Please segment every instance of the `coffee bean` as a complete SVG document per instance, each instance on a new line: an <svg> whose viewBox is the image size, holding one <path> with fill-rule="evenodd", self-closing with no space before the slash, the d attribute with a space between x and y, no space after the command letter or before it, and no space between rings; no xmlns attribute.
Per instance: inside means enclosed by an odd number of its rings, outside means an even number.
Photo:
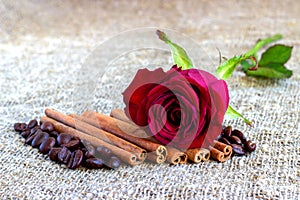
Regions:
<svg viewBox="0 0 300 200"><path fill-rule="evenodd" d="M82 151L78 149L79 150L74 151L71 156L67 165L68 168L73 169L78 168L80 165L83 159L83 153Z"/></svg>
<svg viewBox="0 0 300 200"><path fill-rule="evenodd" d="M14 130L17 132L21 132L22 131L21 124L22 123L15 123L14 126Z"/></svg>
<svg viewBox="0 0 300 200"><path fill-rule="evenodd" d="M56 141L55 138L51 137L50 136L47 140L43 141L39 147L39 151L44 154L47 154L50 150L51 148L55 146Z"/></svg>
<svg viewBox="0 0 300 200"><path fill-rule="evenodd" d="M240 131L236 129L232 131L232 135L237 136L243 143L246 142L247 139L246 138L244 134Z"/></svg>
<svg viewBox="0 0 300 200"><path fill-rule="evenodd" d="M56 131L52 131L48 134L51 136L57 138L57 136L60 134Z"/></svg>
<svg viewBox="0 0 300 200"><path fill-rule="evenodd" d="M256 144L250 140L249 140L245 142L244 145L245 149L249 152L251 152L255 151L256 147Z"/></svg>
<svg viewBox="0 0 300 200"><path fill-rule="evenodd" d="M28 130L27 125L26 123L21 123L20 127L20 131L23 131Z"/></svg>
<svg viewBox="0 0 300 200"><path fill-rule="evenodd" d="M21 135L23 138L27 138L30 134L30 131L28 130L24 131L23 132L22 130Z"/></svg>
<svg viewBox="0 0 300 200"><path fill-rule="evenodd" d="M31 130L30 128L30 133L34 133L38 131L38 129L41 133L42 131L39 126L37 126L33 127Z"/></svg>
<svg viewBox="0 0 300 200"><path fill-rule="evenodd" d="M61 145L67 148L72 151L73 151L79 148L80 144L80 141L75 139L76 140L72 140L66 144L63 144Z"/></svg>
<svg viewBox="0 0 300 200"><path fill-rule="evenodd" d="M42 130L43 131L50 132L54 131L54 127L52 123L50 122L44 122L44 124L43 122L41 126L40 126Z"/></svg>
<svg viewBox="0 0 300 200"><path fill-rule="evenodd" d="M105 159L105 160L111 157L112 155L111 150L106 147L102 146L98 146L96 149L99 155L99 157Z"/></svg>
<svg viewBox="0 0 300 200"><path fill-rule="evenodd" d="M117 168L121 165L121 161L116 156L112 156L109 160L107 164L107 166L114 169Z"/></svg>
<svg viewBox="0 0 300 200"><path fill-rule="evenodd" d="M85 158L91 158L95 156L91 153L85 148L81 148L81 149L83 152Z"/></svg>
<svg viewBox="0 0 300 200"><path fill-rule="evenodd" d="M29 134L25 141L26 144L31 145L32 142L34 138L37 134L38 133L31 133L33 134Z"/></svg>
<svg viewBox="0 0 300 200"><path fill-rule="evenodd" d="M231 143L241 145L242 143L240 139L241 138L236 137L238 136L230 135L232 136L228 137L228 139Z"/></svg>
<svg viewBox="0 0 300 200"><path fill-rule="evenodd" d="M34 138L33 139L31 143L31 146L34 147L39 147L40 144L49 138L49 134L45 132L38 132Z"/></svg>
<svg viewBox="0 0 300 200"><path fill-rule="evenodd" d="M228 126L224 129L223 130L223 135L226 139L227 138L231 136L232 129L232 126Z"/></svg>
<svg viewBox="0 0 300 200"><path fill-rule="evenodd" d="M71 155L71 150L70 152L67 148L63 147L62 148L59 152L58 151L57 158L58 162L62 163L67 164Z"/></svg>
<svg viewBox="0 0 300 200"><path fill-rule="evenodd" d="M85 143L84 146L86 147L82 148L82 149L84 153L85 158L90 158L95 156L95 150L94 146L89 143Z"/></svg>
<svg viewBox="0 0 300 200"><path fill-rule="evenodd" d="M48 154L50 159L50 160L55 161L57 161L58 157L57 159L58 154L61 150L63 148L59 147L54 147L52 148L51 148Z"/></svg>
<svg viewBox="0 0 300 200"><path fill-rule="evenodd" d="M241 145L235 144L231 144L232 150L235 155L239 155L240 156L245 155L245 151L243 147Z"/></svg>
<svg viewBox="0 0 300 200"><path fill-rule="evenodd" d="M219 141L225 144L230 145L232 144L228 141L229 140L223 137L222 137L218 139L220 140Z"/></svg>
<svg viewBox="0 0 300 200"><path fill-rule="evenodd" d="M90 169L99 169L104 167L104 163L102 159L98 158L90 158L85 161L85 166Z"/></svg>
<svg viewBox="0 0 300 200"><path fill-rule="evenodd" d="M38 125L38 123L36 119L34 119L30 121L27 126L30 130L31 129L36 126Z"/></svg>
<svg viewBox="0 0 300 200"><path fill-rule="evenodd" d="M60 133L57 137L57 141L58 145L66 144L70 142L72 138L73 137L69 134L65 133Z"/></svg>

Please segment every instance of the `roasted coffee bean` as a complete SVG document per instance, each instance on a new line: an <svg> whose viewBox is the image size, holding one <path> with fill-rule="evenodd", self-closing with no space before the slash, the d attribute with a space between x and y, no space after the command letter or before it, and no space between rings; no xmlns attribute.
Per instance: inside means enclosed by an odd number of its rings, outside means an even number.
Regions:
<svg viewBox="0 0 300 200"><path fill-rule="evenodd" d="M230 145L232 144L228 141L229 140L223 137L222 137L218 139L220 140L219 141L225 144Z"/></svg>
<svg viewBox="0 0 300 200"><path fill-rule="evenodd" d="M43 130L39 129L38 130L34 132L35 131L30 131L30 133L27 137L25 141L25 144L27 139L28 139L33 135L35 135L42 132L42 131ZM30 143L32 142L28 143L28 144L32 144ZM32 139L33 139L33 138L32 137Z"/></svg>
<svg viewBox="0 0 300 200"><path fill-rule="evenodd" d="M242 143L240 139L241 138L236 137L238 136L230 135L232 136L228 137L228 139L232 144L236 144L241 145Z"/></svg>
<svg viewBox="0 0 300 200"><path fill-rule="evenodd" d="M76 140L72 140L66 144L63 144L61 145L67 148L72 151L73 151L79 148L80 144L80 140L74 139Z"/></svg>
<svg viewBox="0 0 300 200"><path fill-rule="evenodd" d="M44 154L47 154L50 150L51 148L55 146L56 141L55 138L51 137L50 136L47 140L43 141L39 147L39 151Z"/></svg>
<svg viewBox="0 0 300 200"><path fill-rule="evenodd" d="M111 157L112 155L111 150L106 147L102 146L98 146L96 149L98 153L100 158L107 159Z"/></svg>
<svg viewBox="0 0 300 200"><path fill-rule="evenodd" d="M26 123L21 123L20 127L20 131L23 131L28 130L27 125Z"/></svg>
<svg viewBox="0 0 300 200"><path fill-rule="evenodd" d="M235 155L239 155L240 156L245 155L245 151L243 147L241 145L235 144L231 144L232 150Z"/></svg>
<svg viewBox="0 0 300 200"><path fill-rule="evenodd" d="M75 152L71 153L71 155L67 164L66 163L67 167L67 168L72 169L72 166L74 158L74 153Z"/></svg>
<svg viewBox="0 0 300 200"><path fill-rule="evenodd" d="M50 122L44 122L44 124L43 122L41 126L40 126L42 130L43 131L50 132L54 131L54 127L52 123Z"/></svg>
<svg viewBox="0 0 300 200"><path fill-rule="evenodd" d="M237 136L242 142L242 143L246 142L247 139L246 138L244 134L240 131L236 129L232 131L232 135Z"/></svg>
<svg viewBox="0 0 300 200"><path fill-rule="evenodd" d="M95 156L91 153L85 148L81 148L81 149L83 153L85 158L88 159L86 158L91 158Z"/></svg>
<svg viewBox="0 0 300 200"><path fill-rule="evenodd" d="M83 148L84 152L84 156L87 158L90 158L95 156L95 150L94 146L93 146L90 144L85 144L85 148Z"/></svg>
<svg viewBox="0 0 300 200"><path fill-rule="evenodd" d="M67 164L72 153L71 154L71 150L70 152L66 147L62 147L62 148L58 153L57 158L58 162L62 163Z"/></svg>
<svg viewBox="0 0 300 200"><path fill-rule="evenodd" d="M38 125L38 123L36 119L34 119L30 121L27 126L30 130L31 129Z"/></svg>
<svg viewBox="0 0 300 200"><path fill-rule="evenodd" d="M57 136L60 134L56 131L52 131L48 134L51 136L57 138Z"/></svg>
<svg viewBox="0 0 300 200"><path fill-rule="evenodd" d="M21 124L23 123L15 123L14 126L14 130L17 132L22 132Z"/></svg>
<svg viewBox="0 0 300 200"><path fill-rule="evenodd" d="M79 150L74 151L71 156L67 165L68 168L73 169L78 168L82 162L83 158L83 153L82 151L78 149Z"/></svg>
<svg viewBox="0 0 300 200"><path fill-rule="evenodd" d="M31 133L33 134L29 134L25 141L26 144L31 145L32 142L34 138L37 134L38 133Z"/></svg>
<svg viewBox="0 0 300 200"><path fill-rule="evenodd" d="M30 133L34 133L39 130L42 131L39 126L37 126L33 127L31 130L30 128Z"/></svg>
<svg viewBox="0 0 300 200"><path fill-rule="evenodd" d="M256 144L250 140L249 140L245 142L244 145L245 149L249 152L251 152L255 151L256 147Z"/></svg>
<svg viewBox="0 0 300 200"><path fill-rule="evenodd" d="M40 132L36 133L36 135L33 139L31 143L31 146L34 147L39 147L40 144L49 138L49 134L45 132Z"/></svg>
<svg viewBox="0 0 300 200"><path fill-rule="evenodd" d="M58 157L57 159L58 153L63 149L60 147L55 147L51 148L48 154L50 159L50 160L55 161L57 161Z"/></svg>
<svg viewBox="0 0 300 200"><path fill-rule="evenodd" d="M231 136L232 129L232 126L228 126L224 129L223 130L223 135L226 139L227 138Z"/></svg>
<svg viewBox="0 0 300 200"><path fill-rule="evenodd" d="M121 164L121 163L120 159L115 156L112 156L109 160L107 164L107 166L114 169L119 167Z"/></svg>
<svg viewBox="0 0 300 200"><path fill-rule="evenodd" d="M104 167L105 166L103 160L99 158L90 158L85 161L85 166L90 169L99 169Z"/></svg>
<svg viewBox="0 0 300 200"><path fill-rule="evenodd" d="M23 138L27 138L30 134L30 131L28 130L24 131L23 132L22 130L21 135Z"/></svg>
<svg viewBox="0 0 300 200"><path fill-rule="evenodd" d="M57 141L58 145L66 144L70 142L72 138L73 137L69 134L65 133L60 133L57 137Z"/></svg>

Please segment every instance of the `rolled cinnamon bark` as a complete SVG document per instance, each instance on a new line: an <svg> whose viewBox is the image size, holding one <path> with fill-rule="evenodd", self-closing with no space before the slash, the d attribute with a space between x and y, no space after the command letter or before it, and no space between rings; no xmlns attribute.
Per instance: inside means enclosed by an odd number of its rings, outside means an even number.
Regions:
<svg viewBox="0 0 300 200"><path fill-rule="evenodd" d="M128 123L134 125L136 125L133 121L128 118L125 113L122 109L113 109L110 114L110 116L120 120Z"/></svg>
<svg viewBox="0 0 300 200"><path fill-rule="evenodd" d="M218 161L222 162L226 161L224 158L224 153L217 149L211 146L209 146L210 153L212 158Z"/></svg>
<svg viewBox="0 0 300 200"><path fill-rule="evenodd" d="M113 123L113 126L109 128L112 129L113 129L118 132L120 130L128 135L129 135L140 138L148 138L149 136L145 131L138 126L133 123L128 123L128 121L130 121L128 117L126 121L123 121L120 119L108 116L97 112L91 111L87 111L81 114L83 115L80 116L95 120L96 118L99 122L98 126L108 127L111 124L109 123ZM101 119L101 123L100 125L100 121ZM103 127L98 127L101 128Z"/></svg>
<svg viewBox="0 0 300 200"><path fill-rule="evenodd" d="M123 149L106 142L100 139L82 132L75 129L55 120L45 116L42 116L40 120L43 123L47 121L52 123L57 131L60 132L64 132L76 137L80 138L81 140L85 140L91 143L92 145L97 146L102 146L106 147L111 150L111 152L128 164L133 166L136 165L140 164L144 161L139 160L136 155L133 154Z"/></svg>
<svg viewBox="0 0 300 200"><path fill-rule="evenodd" d="M146 150L143 149L115 135L103 130L101 130L85 122L84 122L63 114L59 112L52 109L46 108L45 112L47 116L56 120L63 123L64 124L81 131L87 134L91 135L104 141L110 143L136 155L137 157L140 161L144 161L146 158Z"/></svg>
<svg viewBox="0 0 300 200"><path fill-rule="evenodd" d="M185 164L187 162L187 158L188 158L186 154L183 152L175 148L171 147L167 147L168 154L167 159L168 162L175 165L178 164Z"/></svg>
<svg viewBox="0 0 300 200"><path fill-rule="evenodd" d="M167 154L167 150L164 146L146 139L133 136L134 133L130 132L131 131L136 131L137 127L132 127L132 125L122 121L106 115L91 111L89 111L84 113L84 114L80 116L76 115L72 115L77 119L83 121L98 128L102 129L115 135L126 140L135 144L147 150L147 152L150 152L150 157L148 153L148 155L150 160L154 162L159 164L164 162L166 160Z"/></svg>
<svg viewBox="0 0 300 200"><path fill-rule="evenodd" d="M229 156L227 155L231 156L232 152L232 147L229 145L223 143L216 140L214 140L214 148L215 148L223 152L225 156Z"/></svg>
<svg viewBox="0 0 300 200"><path fill-rule="evenodd" d="M211 157L221 162L224 162L230 158L232 154L232 148L231 146L220 142L215 140L213 144L213 148L212 146L209 147L210 151Z"/></svg>
<svg viewBox="0 0 300 200"><path fill-rule="evenodd" d="M187 148L186 153L189 159L190 160L196 163L198 163L202 161L208 161L210 157L210 151L208 149L202 148L196 148L192 149L188 149Z"/></svg>
<svg viewBox="0 0 300 200"><path fill-rule="evenodd" d="M167 161L174 165L179 164L183 164L187 162L187 160L188 156L183 152L175 148L171 147L167 147ZM122 121L127 123L127 122L140 129L143 131L143 130L136 125L126 116L125 112L121 109L115 109L113 110L112 110L110 115ZM149 136L149 137L145 139L153 142L158 143L160 143L153 137Z"/></svg>

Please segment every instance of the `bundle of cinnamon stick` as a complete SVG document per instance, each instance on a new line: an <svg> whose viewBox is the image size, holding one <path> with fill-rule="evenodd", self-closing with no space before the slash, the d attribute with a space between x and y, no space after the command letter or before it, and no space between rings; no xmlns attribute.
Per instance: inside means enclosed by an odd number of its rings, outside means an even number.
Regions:
<svg viewBox="0 0 300 200"><path fill-rule="evenodd" d="M162 145L152 137L147 134L144 130L136 125L129 119L121 109L116 109L112 110L110 116L92 111L86 111L80 115L72 114L67 115L52 109L47 108L45 111L46 116L41 117L41 122L50 121L58 132L64 132L89 142L95 146L104 146L110 149L112 152L126 163L133 166L143 163L146 160L159 164L166 161L172 164L186 164L188 159L193 162L198 163L202 161L208 161L211 157L216 160L223 162L229 159L232 153L232 149L230 145L227 145L217 141L208 149L199 148L195 149L189 149L185 151L172 147Z"/></svg>

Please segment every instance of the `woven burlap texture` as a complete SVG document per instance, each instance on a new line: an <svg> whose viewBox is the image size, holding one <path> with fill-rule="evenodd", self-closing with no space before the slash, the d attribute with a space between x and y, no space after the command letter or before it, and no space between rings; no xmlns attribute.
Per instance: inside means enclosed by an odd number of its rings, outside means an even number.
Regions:
<svg viewBox="0 0 300 200"><path fill-rule="evenodd" d="M0 5L0 92L0 199L7 199L182 199L300 199L300 158L299 122L300 118L300 58L299 54L300 38L298 9L300 5L298 1L255 1L251 2L237 1L205 1L201 3L196 1L134 1L130 3L123 1L64 1L56 1L42 2L31 0L15 3L3 0ZM289 80L269 80L247 77L238 70L228 82L232 105L255 123L253 127L246 126L241 120L225 119L224 124L242 130L246 136L256 142L258 146L256 152L243 157L234 157L224 163L212 162L171 166L167 164L156 165L148 163L133 167L123 166L117 170L89 170L82 168L75 170L70 170L49 160L47 156L40 154L38 150L24 144L23 139L13 131L13 123L20 121L25 121L42 116L46 107L54 108L66 113L79 113L85 109L84 102L78 103L80 98L74 91L88 87L90 81L81 68L104 40L119 32L139 27L151 26L174 29L197 41L208 57L203 56L203 66L218 66L218 47L226 57L242 53L251 48L257 39L279 33L284 35L283 43L294 46L292 57L287 66L295 72ZM123 106L121 93L134 75L132 69L137 69L141 66L162 65L167 68L172 65L170 53L147 50L131 52L116 59L94 92L89 105L99 111L107 113L113 108Z"/></svg>

